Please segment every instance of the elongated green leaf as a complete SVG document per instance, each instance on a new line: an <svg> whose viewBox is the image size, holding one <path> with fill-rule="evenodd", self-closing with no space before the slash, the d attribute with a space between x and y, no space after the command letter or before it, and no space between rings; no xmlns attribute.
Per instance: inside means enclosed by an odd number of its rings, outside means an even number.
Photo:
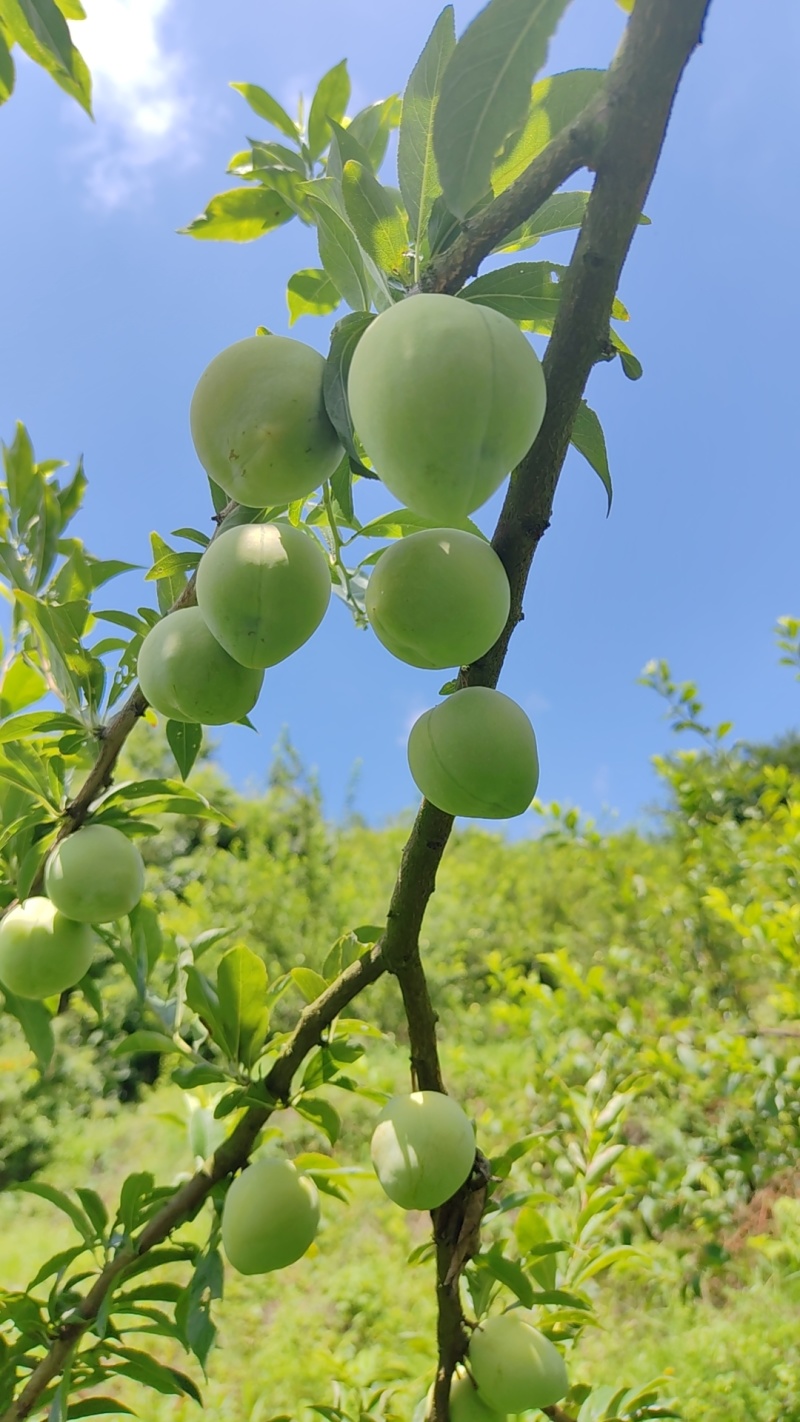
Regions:
<svg viewBox="0 0 800 1422"><path fill-rule="evenodd" d="M505 190L521 174L557 133L576 119L583 109L600 90L605 80L606 70L578 69L557 74L539 81L532 87L529 112L521 129L511 134L501 151L491 174L491 185L495 195Z"/></svg>
<svg viewBox="0 0 800 1422"><path fill-rule="evenodd" d="M286 111L272 95L259 85L239 82L231 82L230 87L242 95L255 113L289 138L296 142L298 138L297 126Z"/></svg>
<svg viewBox="0 0 800 1422"><path fill-rule="evenodd" d="M93 1243L95 1238L94 1227L81 1208L77 1205L63 1192L47 1184L35 1181L28 1181L14 1184L11 1188L17 1191L28 1193L36 1196L55 1206L69 1218L78 1232L87 1243Z"/></svg>
<svg viewBox="0 0 800 1422"><path fill-rule="evenodd" d="M599 476L607 494L607 513L610 513L613 495L612 483L604 434L600 421L596 413L582 400L571 432L571 442L587 461Z"/></svg>
<svg viewBox="0 0 800 1422"><path fill-rule="evenodd" d="M79 719L60 712L41 711L11 717L0 725L0 743L26 738L33 735L69 731L85 732L85 727Z"/></svg>
<svg viewBox="0 0 800 1422"><path fill-rule="evenodd" d="M585 191L570 191L555 194L544 203L533 216L514 231L494 250L499 253L511 253L531 247L543 237L565 231L577 229L581 226L590 194Z"/></svg>
<svg viewBox="0 0 800 1422"><path fill-rule="evenodd" d="M72 41L69 29L64 17L54 0L2 0L0 15L11 36L30 57L50 74L64 91L72 96L91 116L91 79L84 60Z"/></svg>
<svg viewBox="0 0 800 1422"><path fill-rule="evenodd" d="M489 306L519 323L553 323L560 299L559 277L564 268L553 263L515 263L488 273L472 282L459 294L462 298Z"/></svg>
<svg viewBox="0 0 800 1422"><path fill-rule="evenodd" d="M67 1415L70 1422L87 1417L93 1417L119 1414L136 1415L131 1408L113 1398L100 1396L95 1396L88 1398L80 1399L70 1402Z"/></svg>
<svg viewBox="0 0 800 1422"><path fill-rule="evenodd" d="M132 1056L143 1053L170 1054L181 1054L181 1049L172 1038L161 1032L146 1029L142 1029L128 1035L115 1045L111 1054L116 1057Z"/></svg>
<svg viewBox="0 0 800 1422"><path fill-rule="evenodd" d="M377 174L386 153L390 135L393 129L397 128L401 120L402 105L400 95L392 95L386 99L378 101L359 111L352 119L347 130L365 151L373 172Z"/></svg>
<svg viewBox="0 0 800 1422"><path fill-rule="evenodd" d="M39 700L46 694L47 684L41 673L21 653L11 659L0 682L0 715L6 717Z"/></svg>
<svg viewBox="0 0 800 1422"><path fill-rule="evenodd" d="M304 967L298 967L291 970L291 978L297 986L308 1003L315 1001L328 987L327 980L314 970Z"/></svg>
<svg viewBox="0 0 800 1422"><path fill-rule="evenodd" d="M321 179L304 185L317 227L319 253L322 266L347 303L355 310L369 310L371 303L371 293L361 249L337 196L338 185L331 179Z"/></svg>
<svg viewBox="0 0 800 1422"><path fill-rule="evenodd" d="M331 134L329 118L340 123L345 113L351 90L346 60L343 60L327 72L320 81L311 104L308 121L308 148L313 159L318 158L329 143Z"/></svg>
<svg viewBox="0 0 800 1422"><path fill-rule="evenodd" d="M116 1357L122 1361L115 1362L115 1371L159 1392L168 1395L188 1395L196 1402L201 1403L201 1396L196 1386L190 1378L176 1369L160 1363L149 1355L140 1351L115 1345L112 1350Z"/></svg>
<svg viewBox="0 0 800 1422"><path fill-rule="evenodd" d="M402 537L407 533L440 526L436 521L428 519L412 510L400 508L377 517L366 524L359 531L358 536L376 537L393 539ZM472 533L486 542L485 536L475 523L468 518L454 525Z"/></svg>
<svg viewBox="0 0 800 1422"><path fill-rule="evenodd" d="M42 1002L17 997L4 987L5 1010L14 1016L20 1024L28 1044L35 1056L41 1071L45 1071L52 1059L55 1045L50 1014Z"/></svg>
<svg viewBox="0 0 800 1422"><path fill-rule="evenodd" d="M343 318L334 326L323 379L323 391L326 410L341 442L350 457L359 462L360 456L355 443L354 432L347 393L347 384L350 365L357 345L367 327L375 317L365 312L355 312ZM364 473L371 477L377 477L365 469Z"/></svg>
<svg viewBox="0 0 800 1422"><path fill-rule="evenodd" d="M192 723L167 720L166 737L176 761L182 780L186 780L194 764L202 744L202 726Z"/></svg>
<svg viewBox="0 0 800 1422"><path fill-rule="evenodd" d="M611 343L618 352L624 373L628 379L635 381L642 377L643 371L641 363L619 335L617 331L612 327L609 333Z"/></svg>
<svg viewBox="0 0 800 1422"><path fill-rule="evenodd" d="M246 946L240 945L230 950L222 957L217 972L217 992L220 1015L233 1058L248 1067L253 1064L264 1042L269 1023L269 1013L265 1006L268 982L267 971L262 959Z"/></svg>
<svg viewBox="0 0 800 1422"><path fill-rule="evenodd" d="M317 1097L304 1096L294 1104L298 1114L313 1123L319 1130L323 1132L332 1145L335 1145L341 1131L341 1121L338 1113L335 1109L327 1100Z"/></svg>
<svg viewBox="0 0 800 1422"><path fill-rule="evenodd" d="M0 105L7 101L14 89L15 75L15 69L13 59L2 29L0 27Z"/></svg>
<svg viewBox="0 0 800 1422"><path fill-rule="evenodd" d="M186 579L180 565L176 565L158 577L156 592L159 608L162 614L167 614L174 603L185 589ZM171 558L180 558L181 556L165 542L157 532L153 531L149 537L155 566Z"/></svg>
<svg viewBox="0 0 800 1422"><path fill-rule="evenodd" d="M325 315L335 310L341 302L341 295L327 272L318 268L308 268L294 273L287 284L287 300L290 316L290 327L301 315Z"/></svg>
<svg viewBox="0 0 800 1422"><path fill-rule="evenodd" d="M185 571L190 571L197 567L202 554L192 551L174 551L158 558L145 575L145 581L157 581L170 578Z"/></svg>
<svg viewBox="0 0 800 1422"><path fill-rule="evenodd" d="M453 5L447 5L441 13L411 74L404 94L398 148L398 180L408 215L410 236L418 259L423 247L428 221L434 200L441 192L433 142L434 122L444 72L455 47L455 25Z"/></svg>
<svg viewBox="0 0 800 1422"><path fill-rule="evenodd" d="M210 1033L213 1039L229 1058L233 1057L232 1045L228 1040L216 991L208 979L193 966L189 966L186 971L186 999L190 1007L200 1018ZM180 1072L191 1073L212 1071L212 1076L204 1078L211 1081L225 1079L225 1074L211 1064L207 1066L179 1068ZM200 1083L195 1079L183 1083L195 1085Z"/></svg>
<svg viewBox="0 0 800 1422"><path fill-rule="evenodd" d="M383 271L399 277L405 273L408 235L400 194L381 185L368 168L358 162L348 160L343 168L342 187L346 211L361 246Z"/></svg>
<svg viewBox="0 0 800 1422"><path fill-rule="evenodd" d="M549 40L570 0L490 0L461 37L445 72L434 122L434 145L443 192L452 212L462 218L488 190L494 157L509 134L522 124L529 104L531 81L546 60Z"/></svg>
<svg viewBox="0 0 800 1422"><path fill-rule="evenodd" d="M180 229L181 234L204 240L245 242L254 240L291 220L295 212L280 193L272 189L260 186L232 189L216 195L203 212L184 228Z"/></svg>

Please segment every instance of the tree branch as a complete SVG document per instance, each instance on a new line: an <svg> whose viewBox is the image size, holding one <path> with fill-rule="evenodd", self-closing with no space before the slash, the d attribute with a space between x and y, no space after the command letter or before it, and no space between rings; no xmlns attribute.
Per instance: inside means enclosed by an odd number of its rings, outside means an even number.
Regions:
<svg viewBox="0 0 800 1422"><path fill-rule="evenodd" d="M216 1184L246 1164L260 1132L272 1113L288 1102L292 1080L307 1053L319 1043L321 1032L366 986L377 980L386 969L383 945L381 941L369 952L347 968L325 992L302 1012L292 1036L264 1081L265 1105L250 1108L210 1160L174 1193L168 1202L145 1227L139 1237L120 1250L102 1272L33 1372L23 1390L4 1414L0 1422L20 1422L29 1415L50 1383L62 1373L76 1345L92 1324L106 1298L129 1266L163 1241L183 1222L195 1214Z"/></svg>

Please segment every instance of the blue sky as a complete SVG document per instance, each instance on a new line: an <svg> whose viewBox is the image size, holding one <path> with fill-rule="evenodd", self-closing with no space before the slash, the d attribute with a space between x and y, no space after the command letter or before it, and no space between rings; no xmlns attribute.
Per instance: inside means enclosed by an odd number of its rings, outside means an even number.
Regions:
<svg viewBox="0 0 800 1422"><path fill-rule="evenodd" d="M540 739L542 798L574 803L601 817L638 818L657 792L648 757L672 744L656 697L635 683L648 658L666 657L677 676L697 679L712 719L733 719L740 737L765 740L800 722L800 687L778 663L771 631L777 615L800 612L797 380L796 181L800 101L795 69L800 23L796 0L774 0L757 27L751 0L714 0L703 45L684 80L647 210L653 225L638 233L619 291L632 315L626 338L645 366L644 379L631 385L616 364L596 369L587 395L605 426L616 494L608 521L602 485L576 454L570 457L559 486L553 523L534 563L523 626L515 638L501 687L528 710ZM75 34L97 78L94 125L34 66L21 62L17 94L0 113L4 288L0 348L0 437L10 440L17 417L29 427L39 457L85 458L91 488L78 530L94 553L147 564L149 531L207 524L207 487L190 442L187 410L195 382L212 355L261 324L286 334L285 280L298 267L317 264L313 234L295 225L248 245L199 243L175 233L224 187L226 161L262 128L228 81L256 81L292 106L342 56L350 59L355 108L401 88L439 10L438 0L406 0L400 12L370 0L297 0L291 6L248 0L95 0ZM322 631L300 653L268 674L256 716L260 736L233 727L220 736L222 762L238 784L261 785L280 729L286 725L306 764L317 767L329 811L339 814L355 762L361 763L355 807L376 824L415 803L405 758L407 727L435 698L442 677L397 663L334 602ZM608 62L624 19L612 0L574 0L550 53L549 71ZM131 574L102 593L104 607L152 601L152 587ZM291 333L325 350L327 327L305 317ZM472 2L455 6L460 29L480 8ZM497 498L477 517L490 530ZM554 243L534 255L564 258ZM372 489L363 507L378 510Z"/></svg>

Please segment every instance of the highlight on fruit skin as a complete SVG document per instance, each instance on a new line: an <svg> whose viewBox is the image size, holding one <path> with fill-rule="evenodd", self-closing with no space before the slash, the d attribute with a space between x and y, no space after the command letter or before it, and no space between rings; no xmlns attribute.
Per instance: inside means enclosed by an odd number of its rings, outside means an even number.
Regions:
<svg viewBox="0 0 800 1422"><path fill-rule="evenodd" d="M450 1422L501 1422L501 1414L490 1408L482 1401L474 1384L464 1369L458 1367L452 1377L449 1401ZM434 1390L432 1386L428 1393L427 1402L429 1411L433 1400Z"/></svg>
<svg viewBox="0 0 800 1422"><path fill-rule="evenodd" d="M263 672L243 667L223 649L210 632L198 607L187 607L170 613L155 624L144 639L138 657L137 673L142 692L154 709L170 719L212 725L220 725L238 721L252 709L258 698L263 679Z"/></svg>
<svg viewBox="0 0 800 1422"><path fill-rule="evenodd" d="M459 297L424 292L404 299L377 317L366 329L354 352L348 379L349 404L355 428L382 482L403 503L416 512L443 525L458 524L491 496L532 445L544 417L546 394L544 375L536 352L513 321L490 308Z"/></svg>
<svg viewBox="0 0 800 1422"><path fill-rule="evenodd" d="M467 1360L482 1401L495 1412L516 1414L531 1409L549 1407L564 1398L569 1386L564 1359L552 1342L535 1327L534 1314L522 1308L483 1320L475 1330L470 1341Z"/></svg>
<svg viewBox="0 0 800 1422"><path fill-rule="evenodd" d="M507 621L510 605L510 588L505 569L491 545L474 534L457 529L438 528L410 534L386 548L375 566L366 587L366 610L371 626L382 643L395 657L412 665L432 669L467 665L484 655L499 637Z"/></svg>
<svg viewBox="0 0 800 1422"><path fill-rule="evenodd" d="M309 494L333 474L344 454L324 406L323 391L324 358L310 346L288 337L265 335L242 339L218 353L201 375L191 400L190 425L197 456L209 476L234 500L255 508L288 503Z"/></svg>
<svg viewBox="0 0 800 1422"><path fill-rule="evenodd" d="M391 1098L379 1116L371 1141L371 1158L380 1184L390 1199L406 1210L432 1210L451 1198L467 1180L473 1168L476 1150L474 1130L463 1109L451 1097L435 1091L419 1091Z"/></svg>
<svg viewBox="0 0 800 1422"><path fill-rule="evenodd" d="M411 730L408 743L408 764L418 790L435 806L449 814L480 818L507 818L521 814L528 808L536 792L539 775L538 755L534 730L522 707L501 692L482 687L469 687L456 691L418 718Z"/></svg>
<svg viewBox="0 0 800 1422"><path fill-rule="evenodd" d="M287 658L313 635L325 615L331 596L331 578L328 562L319 544L307 534L285 522L240 525L222 533L209 545L197 569L196 590L198 605L213 636L238 663L249 668L267 668Z"/></svg>
<svg viewBox="0 0 800 1422"><path fill-rule="evenodd" d="M88 970L94 955L95 939L90 927L65 917L47 897L35 896L9 910L0 923L0 983L18 996L28 999L42 999L59 994L76 985Z"/></svg>
<svg viewBox="0 0 800 1422"><path fill-rule="evenodd" d="M56 908L68 918L84 923L105 923L124 917L139 903L144 887L145 870L141 855L133 841L119 830L110 826L89 824L79 829L56 845L47 860L44 883L45 892Z"/></svg>
<svg viewBox="0 0 800 1422"><path fill-rule="evenodd" d="M238 1272L248 1275L266 1273L281 1269L297 1261L308 1249L316 1236L320 1216L318 1192L311 1178L298 1171L289 1159L261 1157L246 1167L230 1186L225 1199L222 1221L222 1242L227 1259Z"/></svg>

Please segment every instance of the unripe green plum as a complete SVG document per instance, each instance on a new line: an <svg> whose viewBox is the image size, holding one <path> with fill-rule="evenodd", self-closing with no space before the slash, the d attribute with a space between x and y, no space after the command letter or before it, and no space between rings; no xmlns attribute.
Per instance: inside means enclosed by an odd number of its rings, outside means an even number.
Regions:
<svg viewBox="0 0 800 1422"><path fill-rule="evenodd" d="M500 1422L500 1415L485 1404L481 1399L473 1382L462 1369L458 1369L452 1379L449 1400L449 1408L450 1422ZM433 1400L434 1390L432 1386L428 1394L428 1411Z"/></svg>
<svg viewBox="0 0 800 1422"><path fill-rule="evenodd" d="M252 709L258 697L263 679L263 672L242 666L213 638L198 607L190 607L172 612L160 620L147 634L139 652L137 674L144 695L154 709L170 719L212 725L220 725L238 721Z"/></svg>
<svg viewBox="0 0 800 1422"><path fill-rule="evenodd" d="M45 892L59 911L69 918L84 923L105 923L128 915L140 900L144 886L144 865L138 849L131 839L115 828L103 825L87 825L57 844L48 858L45 873Z"/></svg>
<svg viewBox="0 0 800 1422"><path fill-rule="evenodd" d="M191 431L197 454L208 475L234 500L251 507L285 504L309 494L334 472L344 454L325 409L323 397L324 358L311 347L289 338L270 335L246 338L226 348L212 360L200 378L192 398L190 416Z"/></svg>
<svg viewBox="0 0 800 1422"><path fill-rule="evenodd" d="M474 1163L476 1150L474 1130L463 1109L451 1097L435 1091L419 1091L391 1098L380 1114L371 1142L371 1156L379 1182L390 1199L406 1210L432 1210L451 1198L469 1177Z"/></svg>
<svg viewBox="0 0 800 1422"><path fill-rule="evenodd" d="M211 633L232 657L243 666L257 669L272 666L289 656L309 639L324 617L331 596L331 578L328 562L318 542L288 523L242 525L223 532L209 546L198 567L196 587L198 604Z"/></svg>
<svg viewBox="0 0 800 1422"><path fill-rule="evenodd" d="M542 365L528 340L511 320L488 307L461 298L438 294L418 294L394 305L371 322L355 349L348 378L349 402L354 425L382 481L397 498L419 514L443 524L457 524L486 501L531 447L544 417L546 394Z"/></svg>
<svg viewBox="0 0 800 1422"><path fill-rule="evenodd" d="M539 769L535 734L527 715L517 703L500 692L481 687L468 687L457 691L426 712L413 724L408 743L408 763L416 786L431 803L449 814L481 818L507 818L521 814L529 807L538 785Z"/></svg>
<svg viewBox="0 0 800 1422"><path fill-rule="evenodd" d="M65 917L47 897L32 897L8 911L0 924L0 982L13 993L24 998L41 999L58 994L75 985L87 972L94 954L95 939L89 926Z"/></svg>
<svg viewBox="0 0 800 1422"><path fill-rule="evenodd" d="M261 1274L284 1268L297 1260L308 1250L316 1235L320 1215L317 1188L309 1177L299 1172L289 1160L263 1157L253 1162L231 1184L225 1199L222 1223L222 1241L228 1261L242 1274Z"/></svg>
<svg viewBox="0 0 800 1422"><path fill-rule="evenodd" d="M563 1357L553 1343L534 1326L534 1315L527 1310L517 1309L510 1312L484 1320L473 1333L468 1350L468 1362L482 1400L494 1411L514 1414L536 1408L542 1409L561 1401L568 1389L568 1380Z"/></svg>
<svg viewBox="0 0 800 1422"><path fill-rule="evenodd" d="M383 645L401 661L429 669L467 665L487 652L505 627L510 605L510 588L504 567L489 543L472 534L455 529L441 528L421 531L402 538L385 550L372 573L366 591L366 609L369 621Z"/></svg>

